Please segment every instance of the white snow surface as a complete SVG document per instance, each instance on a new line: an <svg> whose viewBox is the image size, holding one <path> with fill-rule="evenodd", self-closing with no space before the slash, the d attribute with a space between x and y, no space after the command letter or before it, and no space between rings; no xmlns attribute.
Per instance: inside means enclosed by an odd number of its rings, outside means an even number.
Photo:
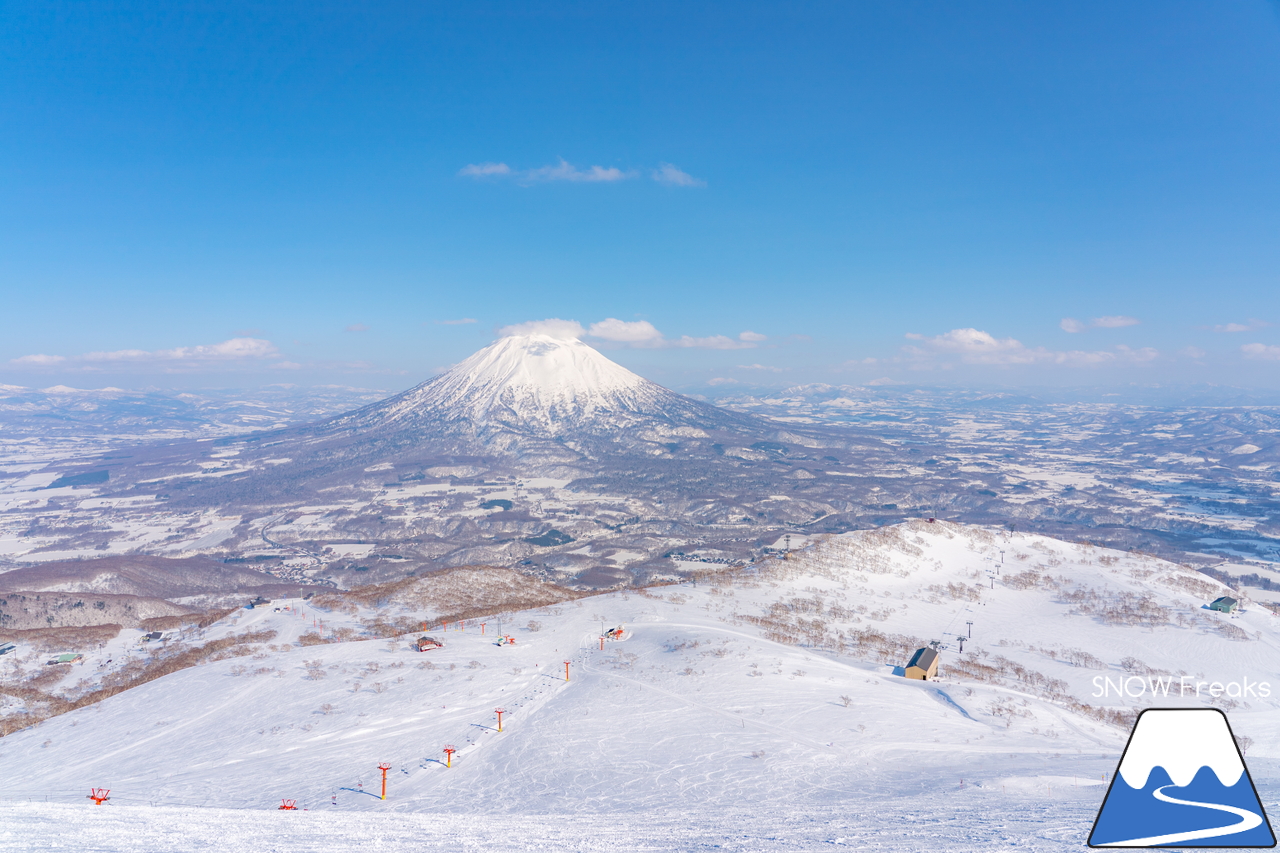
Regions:
<svg viewBox="0 0 1280 853"><path fill-rule="evenodd" d="M1225 718L1213 709L1148 710L1139 720L1118 771L1130 787L1140 789L1146 786L1149 775L1156 766L1164 767L1174 784L1180 787L1188 786L1202 767L1209 767L1224 786L1234 786L1246 769L1238 754Z"/></svg>
<svg viewBox="0 0 1280 853"><path fill-rule="evenodd" d="M1280 684L1277 618L1247 601L1236 618L1203 610L1223 586L1190 571L1146 556L945 523L911 523L816 541L795 555L698 583L612 593L520 613L430 631L445 647L417 654L406 637L302 646L296 640L321 618L329 628L356 627L376 611L318 612L299 600L236 613L194 642L270 627L279 635L248 654L183 670L0 739L0 850L182 851L207 849L348 851L357 844L387 850L818 850L953 851L1081 849L1129 732L1084 708L1203 707L1228 701L1193 696L1094 699L1097 681L1176 672L1224 682L1247 676ZM1280 755L1280 694L1229 702L1232 727L1255 741L1249 764L1267 802L1266 758ZM901 678L902 656L869 652L869 632L910 643L943 640L941 678L926 683ZM121 650L86 650L80 679ZM961 658L996 674L982 681L961 674ZM110 788L112 800L99 808L84 799L92 787ZM1099 601L1124 604L1112 617L1084 612ZM1171 622L1127 621L1128 614L1160 610ZM624 639L599 646L601 629L624 625ZM379 762L389 763L387 800L378 798ZM307 812L275 811L285 797ZM498 632L514 635L516 645L493 645ZM507 710L498 733L495 708ZM446 744L458 749L445 767Z"/></svg>

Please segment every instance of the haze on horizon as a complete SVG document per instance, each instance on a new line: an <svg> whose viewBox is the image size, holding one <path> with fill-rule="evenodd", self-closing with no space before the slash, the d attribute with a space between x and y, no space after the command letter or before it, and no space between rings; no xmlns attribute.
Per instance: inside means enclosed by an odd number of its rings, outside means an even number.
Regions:
<svg viewBox="0 0 1280 853"><path fill-rule="evenodd" d="M294 383L407 388L511 331L548 330L581 338L640 375L677 388L730 389L805 383L1048 386L1208 383L1279 389L1280 15L1264 0L1231 4L1087 3L1048 8L1009 3L833 4L474 4L452 9L400 2L179 9L149 1L122 7L20 1L0 11L0 95L8 120L0 138L4 303L0 385L199 388Z"/></svg>

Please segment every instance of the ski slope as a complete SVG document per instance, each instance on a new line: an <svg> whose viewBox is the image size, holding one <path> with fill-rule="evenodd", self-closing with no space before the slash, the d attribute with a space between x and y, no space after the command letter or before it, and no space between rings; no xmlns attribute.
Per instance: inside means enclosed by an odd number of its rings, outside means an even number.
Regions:
<svg viewBox="0 0 1280 853"><path fill-rule="evenodd" d="M0 740L1 850L37 849L72 823L94 850L201 849L202 840L283 832L278 849L346 850L342 839L383 836L389 849L422 849L438 830L460 849L828 849L1079 849L1129 731L1102 718L1103 709L1136 711L1150 700L1093 697L1094 677L1132 678L1134 659L1151 670L1228 683L1245 675L1279 685L1276 617L1248 603L1235 618L1201 609L1216 582L1146 557L958 525L910 523L816 542L791 559L693 583L597 596L487 621L433 631L445 648L417 654L405 637L300 647L295 639L312 624L302 601L244 612L207 630L210 636L270 628L279 634L254 655L197 665ZM1254 740L1249 760L1265 804L1276 746L1278 688L1269 699L1240 700L1228 711L1234 730ZM902 657L887 660L864 641L869 628L880 637L943 641L941 678L925 683L901 677ZM1144 624L1116 624L1116 612L1072 613L1098 599L1133 603L1123 595L1146 595ZM90 787L111 788L113 800L98 808L84 799ZM1205 707L1210 699L1162 696L1157 704ZM625 625L624 639L600 647L601 629ZM387 800L378 798L380 762L390 763ZM963 674L965 660L997 673L982 680ZM290 798L306 813L270 812ZM177 836L151 847L130 846L167 833ZM332 624L373 615L325 614ZM499 629L517 639L514 645L494 645ZM444 746L458 749L446 768ZM496 707L507 711L497 732Z"/></svg>

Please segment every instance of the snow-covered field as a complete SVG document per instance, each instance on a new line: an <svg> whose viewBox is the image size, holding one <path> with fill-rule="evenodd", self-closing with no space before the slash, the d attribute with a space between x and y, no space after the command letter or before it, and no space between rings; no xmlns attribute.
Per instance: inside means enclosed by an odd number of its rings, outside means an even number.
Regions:
<svg viewBox="0 0 1280 853"><path fill-rule="evenodd" d="M306 603L247 611L207 630L209 638L271 627L279 634L252 654L187 669L0 740L0 850L349 850L358 845L381 849L590 850L1065 850L1081 849L1128 732L1104 714L1157 705L1224 706L1237 733L1253 740L1248 759L1265 805L1274 808L1280 741L1280 633L1275 615L1248 602L1234 618L1202 607L1225 588L1195 573L1139 555L949 524L910 523L816 542L791 558L689 584L596 596L540 609L432 631L446 646L424 654L409 650L408 637L302 646L296 640L317 617L339 626L373 614L312 613ZM930 640L941 641L942 677L928 683L901 678L902 652ZM1095 696L1098 683L1173 678L1172 696ZM1243 679L1272 685L1269 697L1231 692ZM111 801L99 807L85 799L91 787L111 788ZM600 649L600 630L620 625L627 634ZM377 797L381 762L389 763L387 800ZM302 813L276 811L281 799L294 799ZM1190 679L1192 694L1178 696L1179 677ZM494 645L498 632L513 635L515 645ZM444 746L458 748L447 768Z"/></svg>
<svg viewBox="0 0 1280 853"><path fill-rule="evenodd" d="M387 813L295 812L131 806L88 807L56 804L0 804L0 851L71 850L93 853L194 853L211 850L265 853L345 853L362 848L394 853L425 851L599 851L605 853L636 851L784 851L853 850L910 853L921 851L1057 851L1082 849L1097 806L1090 793L1052 801L1010 796L997 801L979 790L922 799L907 791L898 799L850 797L841 807L796 809L772 801L673 811L589 814L408 814L387 809Z"/></svg>

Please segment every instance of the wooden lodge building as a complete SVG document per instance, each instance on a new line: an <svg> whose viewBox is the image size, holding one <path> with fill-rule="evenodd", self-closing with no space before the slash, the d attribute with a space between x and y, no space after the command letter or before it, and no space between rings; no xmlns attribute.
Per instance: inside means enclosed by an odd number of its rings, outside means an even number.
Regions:
<svg viewBox="0 0 1280 853"><path fill-rule="evenodd" d="M904 671L905 677L918 680L928 680L936 676L940 657L938 651L931 647L917 649Z"/></svg>

